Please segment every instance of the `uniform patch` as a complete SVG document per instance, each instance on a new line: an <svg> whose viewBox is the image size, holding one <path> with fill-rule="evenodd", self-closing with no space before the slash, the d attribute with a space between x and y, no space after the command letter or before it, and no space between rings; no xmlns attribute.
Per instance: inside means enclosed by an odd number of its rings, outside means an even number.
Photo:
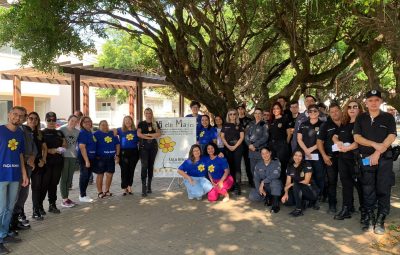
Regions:
<svg viewBox="0 0 400 255"><path fill-rule="evenodd" d="M278 126L278 128L281 128L282 127L282 123L279 123Z"/></svg>
<svg viewBox="0 0 400 255"><path fill-rule="evenodd" d="M300 174L300 177L304 177L304 173L303 170Z"/></svg>
<svg viewBox="0 0 400 255"><path fill-rule="evenodd" d="M315 127L314 130L318 132L319 131L319 127Z"/></svg>

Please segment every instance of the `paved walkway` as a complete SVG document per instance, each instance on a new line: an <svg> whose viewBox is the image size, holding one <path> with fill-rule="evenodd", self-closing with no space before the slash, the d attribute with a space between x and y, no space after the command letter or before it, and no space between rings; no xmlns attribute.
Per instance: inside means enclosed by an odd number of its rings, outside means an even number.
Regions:
<svg viewBox="0 0 400 255"><path fill-rule="evenodd" d="M293 209L284 207L278 214L271 215L268 209L261 204L251 203L246 199L247 188L242 196L233 198L227 203L218 202L211 205L208 201L189 201L183 188L174 183L170 192L165 192L172 179L154 179L154 193L145 199L141 198L139 191L138 170L136 170L135 195L123 197L119 188L120 176L118 168L112 188L113 197L97 200L91 204L83 204L71 209L63 209L60 215L47 215L43 222L32 222L32 229L19 232L24 243L8 246L14 254L34 255L69 254L181 254L306 254L389 254L373 248L378 246L376 242L384 239L373 234L361 233L359 225L359 215L344 221L334 221L331 216L326 214L327 204L322 204L320 211L307 210L304 216L294 219L287 214ZM400 178L397 176L397 186L393 191L391 214L387 222L391 225L400 225ZM78 172L76 172L70 198L77 201L78 196ZM97 193L95 186L91 185L88 192L94 199ZM30 198L26 207L27 215L31 215L31 202ZM390 248L393 254L399 254L399 244L394 248ZM399 177L399 164L396 164L396 173Z"/></svg>

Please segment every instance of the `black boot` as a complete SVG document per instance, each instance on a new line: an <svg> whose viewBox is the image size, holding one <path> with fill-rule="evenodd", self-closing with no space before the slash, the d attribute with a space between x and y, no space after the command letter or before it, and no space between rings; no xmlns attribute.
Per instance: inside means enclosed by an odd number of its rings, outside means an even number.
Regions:
<svg viewBox="0 0 400 255"><path fill-rule="evenodd" d="M342 210L336 215L334 217L335 220L342 220L346 219L351 218L351 215L350 210L347 206L343 206Z"/></svg>
<svg viewBox="0 0 400 255"><path fill-rule="evenodd" d="M152 193L151 185L152 181L152 179L150 178L148 178L147 189L147 193L150 194Z"/></svg>
<svg viewBox="0 0 400 255"><path fill-rule="evenodd" d="M384 223L386 216L386 215L378 213L378 214L375 225L374 232L375 234L382 235L385 233L385 228Z"/></svg>
<svg viewBox="0 0 400 255"><path fill-rule="evenodd" d="M365 208L361 207L359 208L360 212L360 223L363 224L365 222L367 214L367 210L366 212Z"/></svg>
<svg viewBox="0 0 400 255"><path fill-rule="evenodd" d="M42 215L41 216L40 212L38 208L33 208L33 211L32 218L36 220L40 221L44 219Z"/></svg>
<svg viewBox="0 0 400 255"><path fill-rule="evenodd" d="M235 186L234 191L236 196L237 195L241 195L241 188L239 183L236 183Z"/></svg>
<svg viewBox="0 0 400 255"><path fill-rule="evenodd" d="M55 203L51 203L49 206L49 210L48 211L52 213L59 214L60 212L61 211L57 208Z"/></svg>
<svg viewBox="0 0 400 255"><path fill-rule="evenodd" d="M42 216L46 215L46 213L44 209L43 204L41 204L39 208L38 208L40 213Z"/></svg>
<svg viewBox="0 0 400 255"><path fill-rule="evenodd" d="M146 197L147 195L147 194L146 179L143 180L142 178L142 197Z"/></svg>
<svg viewBox="0 0 400 255"><path fill-rule="evenodd" d="M280 210L279 201L279 197L277 196L273 196L272 198L273 202L272 207L270 212L273 213L278 213Z"/></svg>
<svg viewBox="0 0 400 255"><path fill-rule="evenodd" d="M374 227L375 223L375 215L373 211L368 211L366 214L365 220L364 221L361 225L364 232L372 231Z"/></svg>

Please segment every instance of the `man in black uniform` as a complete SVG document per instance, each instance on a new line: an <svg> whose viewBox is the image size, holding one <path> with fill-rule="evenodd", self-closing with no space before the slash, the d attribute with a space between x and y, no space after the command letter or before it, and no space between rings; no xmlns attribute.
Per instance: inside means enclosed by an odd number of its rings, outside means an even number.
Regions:
<svg viewBox="0 0 400 255"><path fill-rule="evenodd" d="M335 214L336 210L337 198L336 193L338 178L338 157L339 153L338 150L333 151L332 148L333 144L332 137L336 134L338 129L341 125L342 113L340 106L336 103L332 103L329 108L329 117L327 121L322 124L317 136L317 146L326 167L326 171L328 179L328 196L329 208L327 212L331 214Z"/></svg>
<svg viewBox="0 0 400 255"><path fill-rule="evenodd" d="M249 151L248 147L243 143L243 157L245 165L247 178L248 178L249 184L252 187L254 187L253 174L253 173L250 166ZM237 110L239 115L239 119L240 123L246 133L248 126L253 119L247 114L245 104L241 104L237 106Z"/></svg>
<svg viewBox="0 0 400 255"><path fill-rule="evenodd" d="M355 123L353 132L355 142L359 143L359 150L362 161L361 166L362 171L361 182L365 206L367 213L366 217L362 223L362 230L369 231L373 229L376 234L384 234L385 230L384 221L390 210L391 187L395 184L395 178L393 170L393 157L391 149L391 144L395 141L397 133L396 130L396 124L393 116L386 112L380 111L380 106L383 102L380 91L372 90L366 93L366 104L368 111L358 116ZM376 222L374 210L377 203L378 207Z"/></svg>

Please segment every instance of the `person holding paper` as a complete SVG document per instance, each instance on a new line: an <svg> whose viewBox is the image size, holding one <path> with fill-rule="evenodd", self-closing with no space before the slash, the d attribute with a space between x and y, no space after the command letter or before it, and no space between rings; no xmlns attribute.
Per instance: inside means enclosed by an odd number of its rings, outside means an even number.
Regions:
<svg viewBox="0 0 400 255"><path fill-rule="evenodd" d="M373 229L376 234L384 234L385 230L384 221L390 210L391 189L395 182L395 176L393 170L393 157L391 145L395 140L397 135L395 118L391 114L381 111L380 107L383 102L381 92L376 90L371 90L366 93L366 104L368 111L359 115L356 119L354 126L354 139L359 145L359 151L362 161L362 170L361 181L363 193L363 200L367 213L366 217L362 224L363 231L370 231ZM377 217L375 222L375 209L377 203Z"/></svg>
<svg viewBox="0 0 400 255"><path fill-rule="evenodd" d="M360 171L357 157L358 151L358 146L353 137L353 129L356 118L363 110L361 104L355 100L349 100L344 107L344 112L341 126L338 128L338 132L331 138L334 143L334 147L339 151L338 162L339 173L342 186L342 209L338 214L334 216L334 220L343 220L351 217L353 212L355 211L354 206L354 199L353 195L354 187L356 188L358 194L358 198L360 206L361 216L362 222L365 217L365 211L363 207L363 200L360 179L359 181Z"/></svg>
<svg viewBox="0 0 400 255"><path fill-rule="evenodd" d="M336 133L341 124L342 116L342 111L340 107L337 103L332 103L329 107L329 117L327 121L322 124L317 136L317 146L324 163L325 163L325 166L328 179L328 185L327 190L328 196L329 208L327 212L330 214L336 214L337 196L338 168L338 151L332 150L333 143L332 138Z"/></svg>
<svg viewBox="0 0 400 255"><path fill-rule="evenodd" d="M317 134L319 131L322 122L319 118L319 111L317 106L314 104L308 107L309 120L305 121L300 125L298 134L297 136L298 144L304 152L305 156L305 160L312 166L313 170L313 178L319 190L319 198L321 197L324 189L325 181L325 169L320 155L317 146Z"/></svg>
<svg viewBox="0 0 400 255"><path fill-rule="evenodd" d="M184 178L183 182L187 189L188 197L190 200L194 199L201 200L203 196L209 192L213 187L209 180L206 177L208 172L205 165L205 158L208 156L201 157L201 149L199 145L196 144L191 146L189 153L189 158L182 163L179 167L177 172Z"/></svg>
<svg viewBox="0 0 400 255"><path fill-rule="evenodd" d="M63 153L67 145L63 132L59 130L56 130L56 119L57 121L56 113L52 112L48 112L45 117L47 125L47 128L43 130L43 142L44 156L46 167L43 178L43 185L44 189L42 191L42 202L45 198L48 192L49 208L49 212L59 214L60 212L56 205L57 195L57 187L60 180L64 162Z"/></svg>

